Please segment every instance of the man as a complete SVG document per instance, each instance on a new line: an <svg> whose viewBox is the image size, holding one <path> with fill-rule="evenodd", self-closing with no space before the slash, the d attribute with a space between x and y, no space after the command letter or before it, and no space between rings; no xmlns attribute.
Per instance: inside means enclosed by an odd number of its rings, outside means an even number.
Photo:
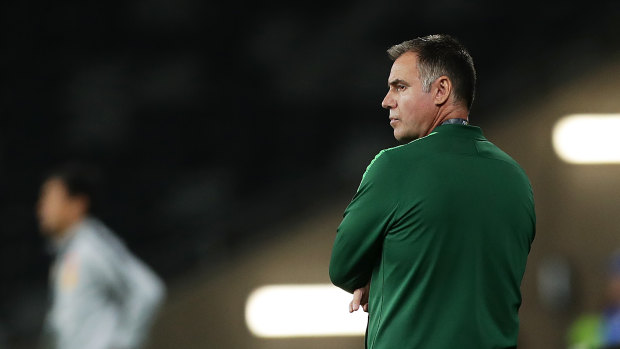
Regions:
<svg viewBox="0 0 620 349"><path fill-rule="evenodd" d="M404 42L387 50L393 62L388 81L389 90L381 105L389 112L389 119L396 139L405 145L381 151L367 168L357 192L346 210L333 247L329 271L333 284L354 294L350 312L362 307L370 313L365 345L373 349L400 348L448 349L515 348L518 335L518 310L521 302L520 285L535 232L535 217L533 196L528 177L515 161L483 137L481 129L467 124L475 88L475 71L471 57L463 46L448 35L432 35Z"/></svg>
<svg viewBox="0 0 620 349"><path fill-rule="evenodd" d="M149 268L131 254L119 239L98 220L90 216L95 188L94 177L85 167L68 166L51 174L43 184L37 210L41 230L52 242L56 255L50 277L53 299L53 303L46 319L45 347L61 349L138 349L144 341L157 309L162 301L165 291L163 283Z"/></svg>

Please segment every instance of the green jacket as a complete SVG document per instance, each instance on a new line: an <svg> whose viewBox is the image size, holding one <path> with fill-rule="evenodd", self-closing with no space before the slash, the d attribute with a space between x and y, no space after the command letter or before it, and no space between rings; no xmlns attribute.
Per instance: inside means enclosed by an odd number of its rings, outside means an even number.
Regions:
<svg viewBox="0 0 620 349"><path fill-rule="evenodd" d="M521 302L520 285L535 232L535 215L532 189L526 174L514 160L485 138L478 127L461 125L444 125L438 127L429 135L404 145L384 150L378 154L368 167L356 194L346 210L335 240L329 268L330 278L335 285L349 292L364 286L371 279L367 347L373 349L463 349L508 348L516 346L519 326L518 312Z"/></svg>

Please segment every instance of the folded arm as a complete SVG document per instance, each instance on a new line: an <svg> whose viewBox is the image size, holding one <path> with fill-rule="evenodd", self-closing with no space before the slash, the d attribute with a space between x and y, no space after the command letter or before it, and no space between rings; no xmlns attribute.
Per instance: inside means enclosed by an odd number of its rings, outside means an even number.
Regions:
<svg viewBox="0 0 620 349"><path fill-rule="evenodd" d="M357 193L345 211L343 220L338 229L332 252L329 270L332 283L352 294L357 289L363 288L369 283L372 271L378 262L380 257L384 238L394 218L397 205L397 190L395 183L395 170L383 151L371 163L365 173Z"/></svg>

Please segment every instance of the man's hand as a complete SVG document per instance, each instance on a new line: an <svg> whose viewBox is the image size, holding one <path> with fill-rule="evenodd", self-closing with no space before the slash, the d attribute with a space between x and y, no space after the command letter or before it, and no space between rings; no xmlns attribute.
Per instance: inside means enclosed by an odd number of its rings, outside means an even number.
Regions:
<svg viewBox="0 0 620 349"><path fill-rule="evenodd" d="M369 295L370 281L365 287L361 288L355 290L353 294L353 299L350 303L349 308L350 313L359 310L361 304L364 311L368 313L368 303Z"/></svg>

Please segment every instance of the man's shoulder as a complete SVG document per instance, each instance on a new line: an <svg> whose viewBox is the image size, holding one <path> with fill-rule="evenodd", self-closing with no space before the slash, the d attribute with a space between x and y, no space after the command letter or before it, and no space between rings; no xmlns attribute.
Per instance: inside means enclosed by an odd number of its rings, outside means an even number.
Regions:
<svg viewBox="0 0 620 349"><path fill-rule="evenodd" d="M76 235L75 243L72 246L72 250L89 260L105 260L117 258L120 256L125 248L124 245L104 224L97 220L89 219L83 223Z"/></svg>
<svg viewBox="0 0 620 349"><path fill-rule="evenodd" d="M430 143L429 141L434 138L434 134L430 134L430 135L420 138L414 140L407 143L384 149L379 152L376 157L377 158L380 156L395 157L406 153L408 154L417 152L423 150Z"/></svg>
<svg viewBox="0 0 620 349"><path fill-rule="evenodd" d="M412 171L416 171L420 168L419 164L424 163L426 168L449 165L454 163L454 155L466 161L484 158L491 161L497 161L513 168L522 175L525 175L525 171L518 162L503 150L483 136L479 136L474 138L468 137L453 138L447 137L437 137L434 132L426 136L415 140L408 143L382 150L377 154L368 167L366 173L372 168L376 172L386 173L385 171L399 172L406 171L410 176Z"/></svg>
<svg viewBox="0 0 620 349"><path fill-rule="evenodd" d="M407 143L403 144L387 149L386 150L396 157L401 155L414 156L418 154L422 155L426 153L431 149L432 149L442 142L442 137L437 137L437 132L431 132L429 135L413 140Z"/></svg>
<svg viewBox="0 0 620 349"><path fill-rule="evenodd" d="M380 167L386 165L392 157L397 156L397 153L401 151L403 145L383 149L376 155L367 167L367 171L373 167Z"/></svg>
<svg viewBox="0 0 620 349"><path fill-rule="evenodd" d="M493 143L487 140L483 141L476 141L475 145L479 156L490 159L504 162L516 168L520 172L525 172L519 163L507 153L499 147Z"/></svg>
<svg viewBox="0 0 620 349"><path fill-rule="evenodd" d="M380 159L382 162L395 161L404 156L410 159L418 155L423 155L427 153L427 149L430 144L429 140L433 137L432 133L431 135L411 141L411 142L388 148L381 150L375 157L374 162Z"/></svg>
<svg viewBox="0 0 620 349"><path fill-rule="evenodd" d="M425 152L412 147L413 142L384 149L379 152L368 165L365 172L364 171L363 179L375 178L383 178L384 181L393 180L401 176L402 176L404 170L406 172L412 169L409 166L404 165L417 162L418 154L422 156Z"/></svg>
<svg viewBox="0 0 620 349"><path fill-rule="evenodd" d="M381 150L374 158L368 166L367 170L373 167L384 167L386 166L392 168L402 161L402 157L406 157L408 159L413 159L417 156L424 156L427 152L427 148L430 143L429 140L434 137L432 133L430 135L414 140L408 143L399 145Z"/></svg>

